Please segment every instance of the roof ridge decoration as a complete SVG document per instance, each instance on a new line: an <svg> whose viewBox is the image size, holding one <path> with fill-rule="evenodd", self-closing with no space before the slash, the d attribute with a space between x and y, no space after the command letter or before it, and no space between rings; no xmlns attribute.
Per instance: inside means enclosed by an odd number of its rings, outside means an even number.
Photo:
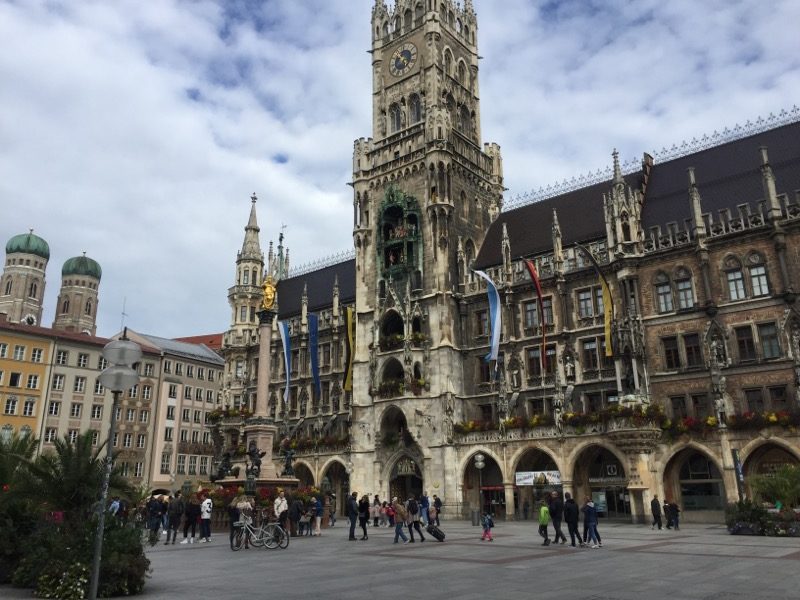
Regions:
<svg viewBox="0 0 800 600"><path fill-rule="evenodd" d="M791 110L783 109L776 114L771 112L766 119L760 116L754 121L747 120L743 125L737 124L732 128L725 127L722 131L715 130L711 135L705 134L688 142L684 140L680 145L674 144L670 148L664 147L659 151L650 152L656 163L662 163L773 129L800 121L800 107L794 104ZM609 165L602 169L556 183L520 194L504 203L503 212L507 212L524 206L558 196L575 190L611 180L614 174L613 167ZM623 175L631 174L641 169L641 159L635 158L622 162L621 169Z"/></svg>
<svg viewBox="0 0 800 600"><path fill-rule="evenodd" d="M311 272L319 270L342 263L355 258L355 249L347 249L334 254L305 263L296 268L292 269L287 278L295 277L307 274Z"/></svg>

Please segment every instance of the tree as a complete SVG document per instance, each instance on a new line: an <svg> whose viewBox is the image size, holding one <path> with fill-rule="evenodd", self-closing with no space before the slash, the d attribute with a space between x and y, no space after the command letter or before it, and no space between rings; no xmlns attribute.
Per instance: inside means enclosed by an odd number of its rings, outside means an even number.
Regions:
<svg viewBox="0 0 800 600"><path fill-rule="evenodd" d="M8 437L0 437L0 505L4 502L4 498L15 488L19 473L34 456L37 445L36 439L31 435L21 435L15 433Z"/></svg>
<svg viewBox="0 0 800 600"><path fill-rule="evenodd" d="M760 475L752 477L748 481L755 495L763 501L770 502L780 501L784 507L789 508L800 506L800 466L794 465L784 465L771 474Z"/></svg>

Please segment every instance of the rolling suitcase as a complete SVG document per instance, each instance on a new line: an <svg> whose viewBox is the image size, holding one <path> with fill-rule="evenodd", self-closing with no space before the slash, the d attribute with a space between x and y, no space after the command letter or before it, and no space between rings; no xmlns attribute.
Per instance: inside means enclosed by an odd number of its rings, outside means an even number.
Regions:
<svg viewBox="0 0 800 600"><path fill-rule="evenodd" d="M445 538L444 532L438 527L436 525L430 524L426 529L427 533L428 533L438 541L443 542Z"/></svg>

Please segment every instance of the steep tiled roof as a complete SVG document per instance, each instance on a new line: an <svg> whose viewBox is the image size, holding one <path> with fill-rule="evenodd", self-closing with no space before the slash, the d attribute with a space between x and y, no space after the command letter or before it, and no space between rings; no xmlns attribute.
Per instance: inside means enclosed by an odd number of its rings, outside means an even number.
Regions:
<svg viewBox="0 0 800 600"><path fill-rule="evenodd" d="M685 220L691 218L688 190L687 168L693 167L704 213L711 213L714 219L719 219L719 210L728 209L738 217L738 205L748 203L753 212L757 212L757 202L763 198L760 146L767 146L779 194L786 193L792 202L796 191L800 190L800 123L792 123L654 165L650 172L642 214L645 235L650 227L661 226L663 231L668 222L677 222L681 228ZM564 246L605 236L602 194L610 190L611 184L609 180L502 213L491 226L475 262L477 268L496 266L502 262L501 252L502 224L506 223L514 258L552 251L551 229L553 208L557 210ZM626 175L625 180L633 188L639 188L642 172Z"/></svg>
<svg viewBox="0 0 800 600"><path fill-rule="evenodd" d="M211 334L174 338L175 341L184 342L192 344L202 344L215 351L221 349L223 333L214 333L216 334Z"/></svg>
<svg viewBox="0 0 800 600"><path fill-rule="evenodd" d="M138 334L142 337L164 352L170 354L198 360L203 360L220 364L224 363L223 359L217 354L209 348L201 344L190 343L144 334Z"/></svg>
<svg viewBox="0 0 800 600"><path fill-rule="evenodd" d="M334 283L337 276L339 285L339 298L341 304L348 304L355 301L355 260L351 259L337 264L301 275L284 279L278 282L277 289L279 312L279 319L295 316L301 314L303 289L307 284L308 304L309 313L328 308L332 305Z"/></svg>

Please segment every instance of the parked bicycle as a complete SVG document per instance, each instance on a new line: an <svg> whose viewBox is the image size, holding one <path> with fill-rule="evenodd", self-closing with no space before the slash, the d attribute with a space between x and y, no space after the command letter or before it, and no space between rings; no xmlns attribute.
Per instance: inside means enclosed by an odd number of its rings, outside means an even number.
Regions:
<svg viewBox="0 0 800 600"><path fill-rule="evenodd" d="M249 517L234 523L233 551L238 551L248 542L256 547L261 547L271 549L279 548L284 549L288 547L290 537L286 531L277 523L269 523L268 520L263 520L257 527Z"/></svg>

